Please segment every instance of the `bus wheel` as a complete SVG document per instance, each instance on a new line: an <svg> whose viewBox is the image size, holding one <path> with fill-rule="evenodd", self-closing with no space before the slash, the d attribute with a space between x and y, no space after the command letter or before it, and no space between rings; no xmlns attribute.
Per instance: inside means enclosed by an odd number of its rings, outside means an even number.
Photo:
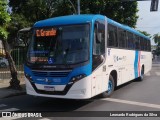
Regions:
<svg viewBox="0 0 160 120"><path fill-rule="evenodd" d="M143 81L144 77L144 68L142 66L141 73L141 74L139 78L138 79L139 81Z"/></svg>
<svg viewBox="0 0 160 120"><path fill-rule="evenodd" d="M114 91L115 85L115 83L113 78L110 74L108 84L108 90L102 93L102 97L105 98L106 97L110 97Z"/></svg>

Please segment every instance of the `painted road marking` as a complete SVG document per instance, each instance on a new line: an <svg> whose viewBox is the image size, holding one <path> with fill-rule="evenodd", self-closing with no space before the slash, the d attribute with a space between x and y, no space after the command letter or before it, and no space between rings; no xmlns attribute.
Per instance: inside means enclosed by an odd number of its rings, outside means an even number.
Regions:
<svg viewBox="0 0 160 120"><path fill-rule="evenodd" d="M41 119L37 119L40 120L52 120L48 118L43 118Z"/></svg>
<svg viewBox="0 0 160 120"><path fill-rule="evenodd" d="M1 71L0 73L2 74L6 73L10 73L10 71ZM21 74L25 72L23 71L17 71L17 73L21 73Z"/></svg>
<svg viewBox="0 0 160 120"><path fill-rule="evenodd" d="M160 72L156 72L154 73L158 76L160 76Z"/></svg>
<svg viewBox="0 0 160 120"><path fill-rule="evenodd" d="M0 104L0 107L4 107L8 105L2 104Z"/></svg>
<svg viewBox="0 0 160 120"><path fill-rule="evenodd" d="M105 98L100 100L104 100L114 102L127 104L140 106L147 107L160 109L160 105L156 104L145 103L132 101L124 100L112 98Z"/></svg>

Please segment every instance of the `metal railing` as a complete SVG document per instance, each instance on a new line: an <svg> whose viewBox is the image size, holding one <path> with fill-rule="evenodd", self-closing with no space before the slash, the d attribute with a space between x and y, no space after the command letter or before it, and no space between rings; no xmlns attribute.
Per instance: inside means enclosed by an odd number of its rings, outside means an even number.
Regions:
<svg viewBox="0 0 160 120"><path fill-rule="evenodd" d="M24 78L23 70L25 57L26 53L24 49L22 48L16 48L11 50L11 55L15 64L17 71L18 75L18 79L21 80ZM11 78L9 66L8 61L6 58L5 52L3 48L0 48L0 82L2 82L7 79L10 79Z"/></svg>

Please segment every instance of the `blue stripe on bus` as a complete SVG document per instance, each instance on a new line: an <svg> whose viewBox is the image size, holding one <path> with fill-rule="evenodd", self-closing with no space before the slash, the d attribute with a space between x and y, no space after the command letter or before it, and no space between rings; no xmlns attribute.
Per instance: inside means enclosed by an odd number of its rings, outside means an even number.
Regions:
<svg viewBox="0 0 160 120"><path fill-rule="evenodd" d="M134 73L136 79L138 76L138 63L139 53L136 49L135 54L134 67Z"/></svg>

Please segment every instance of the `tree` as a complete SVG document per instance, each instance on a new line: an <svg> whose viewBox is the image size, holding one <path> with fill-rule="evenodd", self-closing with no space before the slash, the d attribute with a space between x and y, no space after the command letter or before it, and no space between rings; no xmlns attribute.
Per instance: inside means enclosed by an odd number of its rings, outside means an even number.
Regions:
<svg viewBox="0 0 160 120"><path fill-rule="evenodd" d="M107 16L107 17L112 19L123 24L130 25L128 26L133 27L135 28L138 17L137 15L138 9L138 3L135 1L122 2L118 0L81 0L81 13L84 14L101 14ZM71 5L68 1L69 0L64 0L62 1L61 1L55 10L55 12L58 13L54 15L58 16L70 14L74 14L73 9L73 7ZM71 0L74 4L76 7L76 0Z"/></svg>
<svg viewBox="0 0 160 120"><path fill-rule="evenodd" d="M138 31L146 36L148 36L150 39L152 37L151 34L147 33L146 31L142 31L138 30Z"/></svg>
<svg viewBox="0 0 160 120"><path fill-rule="evenodd" d="M9 51L7 40L6 41L8 34L6 28L8 23L10 20L10 16L7 11L7 0L2 0L4 1L0 1L0 40L2 40L2 41L6 55L7 58L9 62L9 65L11 73L11 78L12 76L10 83L10 88L20 89L21 88L19 84L20 82L17 78L17 72L12 58Z"/></svg>
<svg viewBox="0 0 160 120"><path fill-rule="evenodd" d="M114 20L123 24L125 24L135 28L135 27L138 17L136 14L138 11L137 7L137 3L136 1L132 2L134 1L126 2L122 2L115 0L93 0L95 1L88 0L92 3L88 3L88 5L86 5L86 3L84 3L82 4L86 6L84 7L86 8L82 8L82 10L85 9L84 10L89 8L90 12L91 13L98 14L102 14ZM85 0L84 2L86 2ZM82 12L83 14L83 11Z"/></svg>
<svg viewBox="0 0 160 120"><path fill-rule="evenodd" d="M160 33L156 33L158 34L154 34L153 36L154 42L158 45L156 46L160 46Z"/></svg>
<svg viewBox="0 0 160 120"><path fill-rule="evenodd" d="M8 43L12 46L16 45L17 41L17 34L20 29L30 26L33 26L31 25L33 24L26 20L27 19L23 16L25 15L20 14L16 14L12 13L11 16L11 21L8 23L7 30L9 34L8 35L8 40L7 38Z"/></svg>
<svg viewBox="0 0 160 120"><path fill-rule="evenodd" d="M7 34L8 34L6 30L6 23L10 21L10 17L7 12L6 9L7 2L5 1L0 1L0 38L2 39L6 39L7 38Z"/></svg>
<svg viewBox="0 0 160 120"><path fill-rule="evenodd" d="M154 34L153 37L154 42L157 44L156 51L156 53L159 57L160 53L160 33L156 33L158 34Z"/></svg>
<svg viewBox="0 0 160 120"><path fill-rule="evenodd" d="M15 0L10 0L10 5L12 8L13 13L21 14L25 15L24 16L29 22L34 23L37 21L44 19L46 19L52 17L67 15L72 14L76 14L72 5L69 1L70 1L74 4L75 8L77 5L77 1L75 0ZM81 13L84 14L101 14L105 15L110 18L114 20L123 24L126 24L132 27L135 27L138 17L136 14L138 11L137 6L138 6L136 1L122 2L121 2L117 0L81 0Z"/></svg>
<svg viewBox="0 0 160 120"><path fill-rule="evenodd" d="M32 24L40 20L46 19L54 16L55 12L56 6L58 6L60 0L16 0L16 3L15 0L10 0L9 4L12 9L13 13L24 15L24 16L28 22L31 22Z"/></svg>
<svg viewBox="0 0 160 120"><path fill-rule="evenodd" d="M160 34L158 33L156 34L154 34L153 37L154 42L157 44L156 51L155 50L156 55L158 55L159 57L160 53Z"/></svg>

